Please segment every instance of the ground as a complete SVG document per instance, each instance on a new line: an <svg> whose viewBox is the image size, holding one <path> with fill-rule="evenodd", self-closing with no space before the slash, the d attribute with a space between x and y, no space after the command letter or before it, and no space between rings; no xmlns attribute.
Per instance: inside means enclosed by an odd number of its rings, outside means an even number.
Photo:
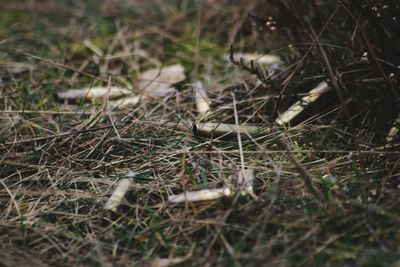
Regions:
<svg viewBox="0 0 400 267"><path fill-rule="evenodd" d="M113 0L103 1L4 1L0 2L0 106L1 110L0 153L0 266L168 266L177 264L181 266L400 266L399 137L395 134L388 140L388 133L395 128L400 108L399 88L400 70L399 23L400 5L393 0L384 4L371 1L345 1L326 3L319 1L219 1L209 0L156 1ZM69 89L117 86L129 89L133 95L143 95L139 80L144 71L180 63L184 68L186 78L175 86L175 91L162 97L144 97L133 107L112 107L107 97L89 101L86 96L71 100L60 99L58 94ZM234 181L242 169L253 169L255 174L255 196L240 194L215 200L174 204L168 203L168 196L195 190L222 188ZM277 125L276 119L320 82L327 82L330 90L288 123ZM260 130L255 134L217 136L214 132L206 135L194 130L192 126L207 122L254 125ZM133 171L136 175L124 202L113 213L103 208L120 180L128 177ZM280 63L268 72L261 64L228 59L232 55L241 53L279 56ZM192 87L197 80L202 82L210 100L211 110L206 116L198 113Z"/></svg>

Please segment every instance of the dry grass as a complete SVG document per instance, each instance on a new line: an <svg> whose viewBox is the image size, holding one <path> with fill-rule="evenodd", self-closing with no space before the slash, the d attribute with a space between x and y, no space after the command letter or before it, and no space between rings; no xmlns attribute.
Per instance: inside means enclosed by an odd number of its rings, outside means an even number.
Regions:
<svg viewBox="0 0 400 267"><path fill-rule="evenodd" d="M0 142L0 266L140 266L153 263L155 258L184 257L183 266L395 266L400 262L399 164L398 137L386 145L385 137L400 110L397 104L399 70L388 66L399 59L379 47L374 31L366 32L360 12L360 31L353 31L356 24L332 26L358 8L324 3L319 10L304 4L304 11L321 10L319 14L310 15L310 25L296 13L300 11L286 2L243 1L239 4L223 1L204 0L200 6L196 1L129 1L109 0L100 5L94 1L1 1L0 6L0 97L1 117ZM107 85L110 76L113 85L127 87L136 92L135 79L140 72L160 64L183 63L188 77L175 94L161 99L147 99L131 110L111 110L103 103L62 103L55 97L60 90L91 85ZM204 188L218 188L229 182L241 167L254 168L257 180L256 192L258 199L239 197L218 201L172 205L166 202L168 195ZM191 83L202 78L212 103L212 112L208 117L209 122L254 123L262 129L261 134L219 137L194 135L190 125L197 117ZM231 44L236 50L263 53L276 49L287 65L272 77L256 77L245 70L221 59L228 52ZM309 108L289 127L278 127L273 122L276 117L315 85L330 78L333 90ZM119 180L125 178L131 170L137 173L132 189L126 197L128 202L112 214L102 208ZM278 30L266 29L262 18L276 16ZM354 62L366 46L369 50L370 63ZM396 27L385 32L389 37ZM284 18L292 14L293 22ZM318 35L325 29L330 34Z"/></svg>

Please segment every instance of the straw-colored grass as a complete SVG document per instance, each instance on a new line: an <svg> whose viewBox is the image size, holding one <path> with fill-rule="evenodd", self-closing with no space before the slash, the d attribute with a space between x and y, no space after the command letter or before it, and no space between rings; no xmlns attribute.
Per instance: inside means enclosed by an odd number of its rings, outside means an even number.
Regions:
<svg viewBox="0 0 400 267"><path fill-rule="evenodd" d="M389 143L385 141L399 110L394 95L398 89L399 71L392 70L372 31L367 32L351 1L327 4L309 0L300 11L287 1L240 1L109 1L0 1L0 105L1 111L0 152L0 266L165 266L179 264L183 266L397 266L399 262L400 222L398 137L392 136ZM137 98L130 108L111 109L108 97L87 103L84 98L60 101L56 94L71 88L108 87L127 88L140 96L136 80L145 70L178 63L185 67L186 80L176 85L176 92L160 97ZM168 196L209 189L215 192L234 184L238 171L254 169L255 180L252 195L231 194L208 201L169 203ZM266 73L262 66L242 61L227 62L231 44L237 52L280 55L283 63L272 73ZM280 125L274 123L281 113L306 96L308 90L327 80L332 89ZM207 116L197 111L193 85L201 80L207 95ZM120 181L127 181L122 198L108 210L104 207ZM381 55L370 55L368 64L356 61L358 51L367 48ZM295 12L309 12L310 24ZM360 20L357 28L352 16ZM379 22L366 20L367 26ZM341 78L332 83L332 75ZM337 22L347 19L346 25Z"/></svg>

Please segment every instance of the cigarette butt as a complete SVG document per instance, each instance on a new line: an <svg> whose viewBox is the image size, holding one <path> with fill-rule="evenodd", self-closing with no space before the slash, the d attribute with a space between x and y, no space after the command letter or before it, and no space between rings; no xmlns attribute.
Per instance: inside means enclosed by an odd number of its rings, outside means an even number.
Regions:
<svg viewBox="0 0 400 267"><path fill-rule="evenodd" d="M104 209L109 210L116 212L117 208L121 203L125 195L129 189L131 184L132 184L133 180L132 178L127 178L120 181L119 181L118 185L111 196L108 200L104 207Z"/></svg>
<svg viewBox="0 0 400 267"><path fill-rule="evenodd" d="M315 102L322 94L330 90L330 88L326 82L321 82L318 86L308 92L309 93L305 96L299 101L298 101L290 107L275 120L275 121L278 125L282 125L286 124L303 111L305 107L311 103Z"/></svg>
<svg viewBox="0 0 400 267"><path fill-rule="evenodd" d="M396 135L398 134L400 126L400 115L395 121L393 124L393 125L389 131L389 132L386 138L386 142L388 143L392 142Z"/></svg>
<svg viewBox="0 0 400 267"><path fill-rule="evenodd" d="M114 86L109 86L111 87L94 87L79 89L70 89L66 91L57 93L59 99L76 99L85 98L91 100L100 99L106 97L107 95L110 99L132 94L132 91L128 89Z"/></svg>
<svg viewBox="0 0 400 267"><path fill-rule="evenodd" d="M239 61L242 59L247 63L251 61L254 61L262 65L268 65L279 64L283 63L279 56L275 55L267 55L251 53L236 53L233 57L235 61ZM230 56L231 55L227 54L223 57L226 61L230 61Z"/></svg>
<svg viewBox="0 0 400 267"><path fill-rule="evenodd" d="M232 195L232 191L230 188L226 187L225 188L211 189L200 190L198 191L187 192L180 194L176 195L172 195L168 197L168 202L173 203L191 202L200 201L213 200L218 199L224 196L230 196Z"/></svg>
<svg viewBox="0 0 400 267"><path fill-rule="evenodd" d="M237 133L244 134L248 133L250 134L255 132L259 130L260 128L256 126L246 125L239 125L220 123L213 123L209 122L211 123L200 123L196 124L196 130L198 134L202 135L209 136L212 134L215 136L219 136L227 134L234 134L236 135Z"/></svg>
<svg viewBox="0 0 400 267"><path fill-rule="evenodd" d="M210 102L206 92L204 88L203 84L201 81L197 81L194 85L195 97L195 99L197 111L200 114L205 114L210 111L210 106L209 102Z"/></svg>
<svg viewBox="0 0 400 267"><path fill-rule="evenodd" d="M138 104L140 100L140 96L130 96L128 97L127 97L116 100L109 101L109 104L111 108L119 108L132 107Z"/></svg>
<svg viewBox="0 0 400 267"><path fill-rule="evenodd" d="M237 184L242 195L249 195L256 199L257 197L254 192L254 180L255 178L254 173L254 169L247 169L243 171L241 170L239 171L238 176Z"/></svg>

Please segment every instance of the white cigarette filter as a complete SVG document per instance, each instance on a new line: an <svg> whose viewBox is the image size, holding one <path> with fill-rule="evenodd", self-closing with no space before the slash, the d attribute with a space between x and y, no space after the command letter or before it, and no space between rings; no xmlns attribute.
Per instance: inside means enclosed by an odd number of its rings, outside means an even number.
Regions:
<svg viewBox="0 0 400 267"><path fill-rule="evenodd" d="M174 64L176 65L166 66L159 68L151 69L144 72L140 75L138 84L139 88L144 90L144 95L151 97L161 97L171 93L176 90L171 86L184 80L185 79L184 68L181 64Z"/></svg>
<svg viewBox="0 0 400 267"><path fill-rule="evenodd" d="M187 192L176 195L170 195L168 198L168 202L172 203L193 202L200 201L213 200L218 199L224 196L231 196L232 194L232 190L228 187L223 187L225 188L211 189L206 189L197 191Z"/></svg>
<svg viewBox="0 0 400 267"><path fill-rule="evenodd" d="M202 82L201 81L197 81L194 85L195 96L195 100L197 111L200 114L205 114L210 111L210 103L209 99L205 90Z"/></svg>
<svg viewBox="0 0 400 267"><path fill-rule="evenodd" d="M246 133L250 134L255 132L259 130L260 128L256 126L248 125L237 125L233 124L217 123L208 122L206 123L197 123L196 126L197 131L199 134L208 136L212 134L216 136L220 136L226 134L246 134Z"/></svg>
<svg viewBox="0 0 400 267"><path fill-rule="evenodd" d="M281 64L282 62L278 55L267 55L252 53L237 53L233 55L233 57L235 61L239 61L242 59L247 63L251 61L254 61L260 64L265 65ZM230 60L230 54L229 56L228 54L224 56L224 59L228 61Z"/></svg>
<svg viewBox="0 0 400 267"><path fill-rule="evenodd" d="M307 95L303 97L300 101L298 101L290 107L275 120L275 122L279 125L283 125L288 123L295 117L303 111L305 107L311 103L315 102L322 94L330 90L330 88L326 82L321 82L319 85L307 93Z"/></svg>
<svg viewBox="0 0 400 267"><path fill-rule="evenodd" d="M119 87L111 86L110 87L106 86L107 87L92 87L80 89L70 89L66 91L58 93L58 97L61 99L73 99L86 98L90 100L99 99L108 96L110 99L123 96L132 94L132 91L128 89Z"/></svg>
<svg viewBox="0 0 400 267"><path fill-rule="evenodd" d="M399 115L393 124L393 125L389 131L389 132L386 138L386 142L388 143L392 142L398 133L399 131L400 119L400 115Z"/></svg>
<svg viewBox="0 0 400 267"><path fill-rule="evenodd" d="M125 195L129 189L133 181L133 179L131 178L127 178L120 181L119 181L118 185L111 196L108 200L104 207L104 209L109 210L116 212L117 208L121 203L124 198Z"/></svg>
<svg viewBox="0 0 400 267"><path fill-rule="evenodd" d="M239 193L243 195L249 195L256 199L258 199L254 192L253 188L254 178L254 169L247 169L239 171L236 182L235 186L227 186L222 188L214 189L207 189L196 191L187 192L176 195L172 195L168 197L168 202L173 203L192 202L212 200L218 199L222 197L231 197L235 194Z"/></svg>
<svg viewBox="0 0 400 267"><path fill-rule="evenodd" d="M136 105L140 102L140 96L130 96L116 100L113 100L109 101L109 104L111 108L119 108L132 107Z"/></svg>
<svg viewBox="0 0 400 267"><path fill-rule="evenodd" d="M237 186L239 187L239 192L240 192L244 195L249 194L247 195L255 196L254 189L253 191L254 177L254 169L246 169L244 170L240 170L238 174Z"/></svg>

